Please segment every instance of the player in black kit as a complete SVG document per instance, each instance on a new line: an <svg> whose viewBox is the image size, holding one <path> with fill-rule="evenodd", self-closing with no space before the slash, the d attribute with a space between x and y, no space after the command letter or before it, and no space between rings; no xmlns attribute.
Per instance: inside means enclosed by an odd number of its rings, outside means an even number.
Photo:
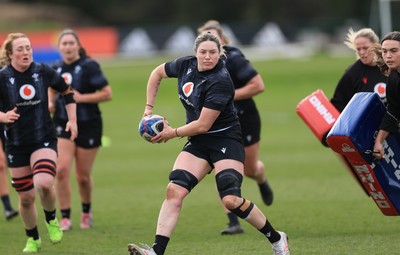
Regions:
<svg viewBox="0 0 400 255"><path fill-rule="evenodd" d="M211 34L205 34L197 37L195 43L195 56L179 58L173 61L161 64L152 71L147 84L147 100L144 115L152 114L154 104L162 78L174 77L178 79L178 95L186 111L186 125L176 128L169 127L165 119L163 131L152 139L152 143L161 143L173 138L187 136L188 140L182 151L178 156L169 177L170 181L167 187L166 196L159 214L155 239L153 246L142 248L135 244L129 244L128 249L130 255L164 255L170 238L178 220L184 199L196 185L214 169L217 188L224 206L240 217L246 220L263 234L271 243L275 254L290 254L286 233L276 231L271 225L262 212L249 200L244 199L241 195L241 186L243 175L244 148L241 137L241 129L233 102L234 98L234 87L229 75L220 57L223 53L219 40Z"/></svg>
<svg viewBox="0 0 400 255"><path fill-rule="evenodd" d="M351 27L348 32L347 37L344 43L351 49L355 51L357 59L353 64L348 67L337 84L334 94L330 101L340 113L342 112L353 96L359 92L374 92L378 94L382 102L386 104L386 84L387 78L380 70L375 61L376 54L373 49L375 45L379 43L379 38L371 28L363 28L357 31L356 32ZM356 171L347 159L347 158L337 154L339 158L348 168L367 195L370 195L356 176ZM327 147L326 138L328 131L321 140L322 144Z"/></svg>
<svg viewBox="0 0 400 255"><path fill-rule="evenodd" d="M253 97L264 91L264 83L260 74L254 68L239 49L229 45L229 39L224 33L223 29L218 21L214 20L210 20L198 29L198 34L210 33L217 37L223 46L226 55L222 58L229 73L235 87L234 104L238 114L242 132L242 138L245 148L244 175L253 179L257 182L263 200L266 205L271 205L273 201L273 193L265 176L265 169L264 164L259 158L259 153L261 126L261 119ZM243 231L237 216L225 208L229 220L228 227L222 230L220 234L235 234L242 233Z"/></svg>
<svg viewBox="0 0 400 255"><path fill-rule="evenodd" d="M371 49L372 45L379 43L379 38L371 28L364 28L355 32L350 28L345 43L345 44L356 52L357 60L352 65L348 67L338 83L333 96L331 102L339 112L342 112L343 110L355 93L360 92L374 92L378 94L383 102L386 103L386 83L387 77L383 75L379 68L374 61L375 53Z"/></svg>
<svg viewBox="0 0 400 255"><path fill-rule="evenodd" d="M398 132L400 121L400 55L400 32L394 31L384 36L384 37L381 41L381 46L378 51L382 53L378 57L377 62L382 70L383 73L388 75L387 88L387 101L388 103L387 110L380 124L373 151L373 155L378 159L384 158L384 151L383 142L390 133Z"/></svg>
<svg viewBox="0 0 400 255"><path fill-rule="evenodd" d="M53 66L59 74L63 77L74 92L74 98L77 104L77 121L79 132L77 138L73 141L69 140L70 134L64 130L68 119L61 97L56 97L50 90L51 103L56 100L54 116L53 117L56 127L58 139L58 145L59 159L58 163L56 189L62 217L60 224L63 231L67 231L72 228L71 213L71 193L70 174L73 162L75 163L75 172L79 190L82 208L80 228L84 229L88 229L92 227L92 218L93 216L91 208L92 202L93 182L91 173L95 159L101 143L103 127L101 114L98 103L111 100L112 96L112 90L98 63L87 55L85 50L82 46L78 36L76 32L70 29L66 29L60 33L58 44L62 59Z"/></svg>
<svg viewBox="0 0 400 255"><path fill-rule="evenodd" d="M37 212L35 204L35 193L39 194L41 204L44 210L46 223L50 240L53 244L61 241L63 233L56 217L56 195L54 185L54 178L56 174L57 148L57 142L56 135L48 107L48 88L50 87L60 92L63 96L69 119L65 129L71 132L71 141L77 136L76 112L76 105L69 87L58 73L46 65L33 62L31 44L29 38L21 33L11 33L5 40L2 46L0 64L5 66L0 71L0 100L4 110L0 114L0 121L5 124L5 151L12 178L12 185L18 193L20 214L23 221L28 239L23 253L37 253L41 247L41 240L39 236L37 225Z"/></svg>
<svg viewBox="0 0 400 255"><path fill-rule="evenodd" d="M4 209L4 213L6 220L10 220L18 216L18 211L14 210L11 204L9 193L9 188L7 174L8 169L7 164L7 162L4 150L4 133L2 132L4 129L4 123L0 123L0 196Z"/></svg>
<svg viewBox="0 0 400 255"><path fill-rule="evenodd" d="M345 43L348 47L356 52L357 59L353 64L348 67L336 86L334 94L330 101L340 113L341 113L356 92L376 92L380 97L382 102L386 104L386 83L387 77L382 73L374 60L376 55L373 49L374 45L379 43L379 38L371 28L364 28L354 32L352 28L350 28L347 35ZM328 130L321 141L324 146L328 146L326 142L326 137L329 132Z"/></svg>

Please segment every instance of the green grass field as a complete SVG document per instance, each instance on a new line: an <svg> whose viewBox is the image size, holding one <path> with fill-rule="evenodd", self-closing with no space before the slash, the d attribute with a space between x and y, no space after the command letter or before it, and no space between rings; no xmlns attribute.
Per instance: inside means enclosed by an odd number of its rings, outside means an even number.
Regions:
<svg viewBox="0 0 400 255"><path fill-rule="evenodd" d="M353 62L354 58L334 58L319 56L308 59L259 61L253 63L265 79L266 91L255 98L263 120L261 158L265 162L267 176L275 194L274 203L269 207L263 205L256 183L245 177L243 185L243 195L256 203L278 230L283 230L289 235L292 254L299 255L325 254L339 255L370 254L400 254L400 218L384 216L371 198L367 197L330 149L324 148L296 114L296 106L300 100L318 88L323 89L327 96L331 97L336 84L346 67ZM152 244L154 237L158 212L164 197L164 192L174 160L186 139L174 139L165 144L149 144L139 137L137 127L145 106L145 90L147 79L151 71L160 61L144 61L130 62L125 60L120 62L102 62L104 71L108 77L113 89L113 101L101 105L104 118L105 133L111 140L111 145L100 150L93 173L95 184L93 204L94 226L90 231L79 229L80 205L75 180L71 180L74 186L72 213L73 230L66 233L62 244L52 245L46 235L43 212L39 206L39 229L43 242L42 254L74 255L83 254L127 254L127 244L131 242ZM214 182L214 177L211 173L189 196L185 202L181 217L166 253L170 255L204 254L223 255L272 254L270 245L260 233L244 222L245 233L237 236L220 236L220 230L225 227L227 220L220 205ZM178 101L174 78L162 83L154 110L158 114L166 116L172 126L184 125L184 110ZM20 254L26 240L20 217L8 223L0 217L0 255ZM17 204L16 192L12 191L13 205Z"/></svg>

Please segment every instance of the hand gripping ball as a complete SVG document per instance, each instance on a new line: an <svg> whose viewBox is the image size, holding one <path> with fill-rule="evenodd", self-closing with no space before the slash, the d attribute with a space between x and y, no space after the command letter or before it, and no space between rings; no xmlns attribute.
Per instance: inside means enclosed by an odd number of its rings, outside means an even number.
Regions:
<svg viewBox="0 0 400 255"><path fill-rule="evenodd" d="M159 115L153 114L152 115L148 115L143 117L140 122L139 125L139 132L140 136L144 138L147 141L149 141L155 136L163 130L164 126L163 121L164 119L165 118Z"/></svg>

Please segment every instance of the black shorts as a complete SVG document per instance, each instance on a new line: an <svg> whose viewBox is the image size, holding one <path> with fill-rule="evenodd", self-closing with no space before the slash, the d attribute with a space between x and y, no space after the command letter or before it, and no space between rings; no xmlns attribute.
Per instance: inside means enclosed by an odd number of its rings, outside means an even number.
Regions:
<svg viewBox="0 0 400 255"><path fill-rule="evenodd" d="M78 135L75 141L76 146L84 148L96 148L101 146L102 130L102 120L93 120L91 121L77 122L78 128ZM66 132L65 129L67 121L59 120L54 120L55 127L56 129L57 137L69 139L70 137L70 132Z"/></svg>
<svg viewBox="0 0 400 255"><path fill-rule="evenodd" d="M47 148L51 149L57 152L57 139L53 138L52 138L48 140L43 140L42 142L28 145L14 146L16 145L7 144L5 145L5 149L8 166L11 168L21 167L30 165L30 158L33 152L40 149Z"/></svg>
<svg viewBox="0 0 400 255"><path fill-rule="evenodd" d="M242 130L242 137L244 145L245 146L249 146L256 143L260 141L261 123L261 121L259 113L256 108L251 111L247 111L243 112L242 111L238 111L238 115Z"/></svg>
<svg viewBox="0 0 400 255"><path fill-rule="evenodd" d="M243 162L245 156L243 143L235 139L229 138L218 137L207 135L201 135L201 137L191 137L182 150L192 154L207 161L213 169L215 162L226 159L231 159Z"/></svg>

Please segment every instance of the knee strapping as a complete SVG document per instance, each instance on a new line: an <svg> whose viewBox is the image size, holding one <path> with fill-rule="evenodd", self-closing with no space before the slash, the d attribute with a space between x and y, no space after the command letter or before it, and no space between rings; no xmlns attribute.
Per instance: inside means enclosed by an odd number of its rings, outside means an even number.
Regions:
<svg viewBox="0 0 400 255"><path fill-rule="evenodd" d="M55 176L56 174L56 164L54 161L47 159L43 159L36 161L33 166L33 175L35 175L39 173L47 173L53 175L51 176Z"/></svg>
<svg viewBox="0 0 400 255"><path fill-rule="evenodd" d="M243 198L243 203L238 207L234 209L230 210L233 213L239 217L243 219L246 219L249 215L254 206L254 204L250 201Z"/></svg>
<svg viewBox="0 0 400 255"><path fill-rule="evenodd" d="M12 178L12 186L17 192L21 192L28 191L34 188L33 180L33 176L32 174L30 175L18 178Z"/></svg>
<svg viewBox="0 0 400 255"><path fill-rule="evenodd" d="M240 197L241 197L241 186L243 178L243 176L237 171L233 169L225 169L218 173L215 177L217 186L221 199L226 196L229 195L234 195Z"/></svg>
<svg viewBox="0 0 400 255"><path fill-rule="evenodd" d="M189 192L198 184L198 180L194 175L189 172L185 170L180 169L176 169L170 173L169 178L170 182L171 182L187 189Z"/></svg>

